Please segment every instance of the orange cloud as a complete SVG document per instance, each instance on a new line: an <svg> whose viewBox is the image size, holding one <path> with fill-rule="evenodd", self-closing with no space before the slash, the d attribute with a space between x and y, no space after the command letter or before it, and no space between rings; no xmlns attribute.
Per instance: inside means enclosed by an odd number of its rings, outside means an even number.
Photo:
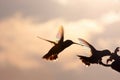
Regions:
<svg viewBox="0 0 120 80"><path fill-rule="evenodd" d="M0 62L5 62L6 59L10 64L20 68L36 68L41 66L42 68L42 64L40 64L41 61L40 62L34 58L34 56L38 56L39 60L41 60L41 57L45 54L47 53L47 51L53 46L49 43L44 41L37 38L36 36L40 36L45 38L47 39L54 40L55 42L59 25L63 25L65 30L65 39L70 39L75 41L78 42L80 42L76 39L80 37L87 39L90 39L90 37L93 33L94 34L102 32L103 29L99 23L94 20L86 19L81 20L74 22L69 22L62 19L57 19L51 20L47 22L42 23L38 23L34 22L34 19L30 18L29 17L25 18L20 14L17 13L17 14L11 17L0 22L1 29L0 30L1 39L0 44L3 44L8 50L4 53L6 54L2 54L2 57ZM63 60L65 60L67 56L65 53L69 53L71 57L68 57L68 61L62 62L61 67L63 64L63 68L69 67L67 68L71 69L75 69L76 66L78 66L77 63L72 67L69 66L73 64L74 63L69 61L73 60L75 59L69 59L73 57L71 56L76 56L81 49L79 49L83 47L79 47L75 45L71 46L71 49L69 48L62 52L61 55L63 56ZM77 54L73 54L73 53L77 53ZM11 40L7 39L10 38ZM65 64L68 63L70 64Z"/></svg>

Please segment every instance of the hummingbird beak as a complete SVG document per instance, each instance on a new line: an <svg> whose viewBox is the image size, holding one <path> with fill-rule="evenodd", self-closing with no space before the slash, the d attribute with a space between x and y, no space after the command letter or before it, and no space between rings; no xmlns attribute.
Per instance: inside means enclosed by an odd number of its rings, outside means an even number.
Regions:
<svg viewBox="0 0 120 80"><path fill-rule="evenodd" d="M74 42L73 43L73 44L77 44L78 45L84 46L84 45Z"/></svg>

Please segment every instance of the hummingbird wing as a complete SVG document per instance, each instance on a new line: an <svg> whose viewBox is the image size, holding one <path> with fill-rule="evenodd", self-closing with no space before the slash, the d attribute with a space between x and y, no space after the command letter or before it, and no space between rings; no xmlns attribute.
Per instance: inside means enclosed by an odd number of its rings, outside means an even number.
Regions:
<svg viewBox="0 0 120 80"><path fill-rule="evenodd" d="M118 54L116 53L120 51L119 50L120 47L117 47L114 52L114 53Z"/></svg>
<svg viewBox="0 0 120 80"><path fill-rule="evenodd" d="M91 49L91 51L96 51L96 49L89 43L83 39L82 38L78 38L81 42Z"/></svg>
<svg viewBox="0 0 120 80"><path fill-rule="evenodd" d="M45 39L38 36L36 37L40 39L41 39L54 44L54 45L58 44L56 42Z"/></svg>
<svg viewBox="0 0 120 80"><path fill-rule="evenodd" d="M59 30L56 37L58 38L58 43L62 43L64 39L64 31L63 26L60 26Z"/></svg>

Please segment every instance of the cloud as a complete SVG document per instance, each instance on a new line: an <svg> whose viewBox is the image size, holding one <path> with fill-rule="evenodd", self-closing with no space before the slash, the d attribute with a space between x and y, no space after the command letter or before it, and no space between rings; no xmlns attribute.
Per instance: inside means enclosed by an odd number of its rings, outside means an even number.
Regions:
<svg viewBox="0 0 120 80"><path fill-rule="evenodd" d="M62 5L66 5L70 2L68 0L52 0Z"/></svg>
<svg viewBox="0 0 120 80"><path fill-rule="evenodd" d="M102 23L106 25L115 23L120 21L120 12L111 11L107 13L102 16L101 19Z"/></svg>
<svg viewBox="0 0 120 80"><path fill-rule="evenodd" d="M37 38L36 36L40 36L47 39L54 40L55 42L56 38L56 35L59 28L59 25L63 25L65 29L65 39L71 39L77 42L78 42L77 38L82 37L83 37L87 39L91 38L89 37L90 33L91 35L95 33L99 33L102 31L102 27L96 21L87 19L80 20L76 22L69 22L62 19L57 19L51 20L47 22L41 23L34 22L34 19L30 18L31 17L24 18L22 14L18 13L13 16L7 19L2 20L0 23L1 28L0 35L1 39L0 44L6 48L7 49L1 57L3 57L1 61L2 61L1 63L6 61L7 59L7 63L8 63L17 67L22 68L30 68L39 66L43 66L40 64L39 65L39 61L34 59L37 55L38 56L40 57L44 55L52 46L52 45L47 42L44 41ZM75 51L76 53L75 49L79 50L79 47L77 46L72 46L70 47L74 48L72 52L72 48L71 50L71 54L73 52ZM67 53L70 51L68 50L64 51ZM31 58L32 55L34 58ZM73 54L70 55L73 56ZM64 56L64 53L63 54ZM40 61L40 58L39 59ZM69 65L68 66L69 68Z"/></svg>
<svg viewBox="0 0 120 80"><path fill-rule="evenodd" d="M109 49L114 50L116 46L119 46L119 27L120 23L119 25L120 19L120 14L118 10L118 12L114 11L109 11L111 12L107 12L102 15L102 16L95 20L98 22L100 23L98 24L101 24L103 28L103 31L102 32L97 34L93 34L94 38L93 36L91 41L94 41L93 44L97 44L97 47L102 48L104 47Z"/></svg>
<svg viewBox="0 0 120 80"><path fill-rule="evenodd" d="M45 22L43 21L48 21L52 19L59 18L64 18L66 20L71 21L75 21L80 19L89 18L95 19L100 16L107 12L112 11L110 10L119 11L120 3L115 1L116 0L99 0L101 1L92 0L88 1L90 0L70 0L72 1L64 0L34 0L36 1L32 0L31 1L27 0L26 2L23 0L16 0L18 1L14 0L8 1L7 2L3 0L0 1L0 7L1 5L0 10L1 10L0 19L3 19L13 15L14 13L18 12L22 12L24 16L24 17L29 16L36 18L36 19Z"/></svg>
<svg viewBox="0 0 120 80"><path fill-rule="evenodd" d="M76 42L80 42L76 39L79 38L83 38L89 42L91 43L91 40L95 42L92 44L98 44L97 48L98 47L107 47L113 44L112 43L112 42L115 38L111 39L109 35L108 34L109 34L113 35L113 38L116 35L117 40L118 38L118 37L116 33L112 34L112 28L113 27L109 28L109 32L105 30L109 27L104 27L108 25L109 24L105 25L101 24L102 23L98 21L101 19L96 20L94 19L81 19L77 21L67 21L63 19L54 19L47 22L36 22L35 19L34 19L30 17L25 17L25 19L21 13L16 13L16 14L8 18L3 20L0 22L1 30L0 35L1 39L0 44L2 48L3 46L6 50L3 51L4 54L1 54L1 58L0 62L3 63L8 63L17 67L22 68L32 68L43 67L43 65L39 63L39 60L41 60L41 57L54 45L49 44L49 43L39 39L35 36L41 36L41 37L55 41L56 41L56 35L58 31L60 25L62 25L64 26L65 36L65 40L68 39L70 39ZM61 53L60 58L63 62L62 61L61 67L63 67L63 69L74 69L78 67L77 63L71 67L69 66L73 64L72 60L73 61L77 60L73 58L77 57L75 55L79 54L88 55L90 54L89 49L85 50L81 50L84 49L84 48L76 46L77 45L72 45ZM106 16L109 16L109 14L107 15L102 17L102 21L106 20ZM118 26L117 29L116 27L114 31L116 31L118 30ZM107 42L105 44L104 42L105 38ZM68 53L68 51L70 55L64 53ZM66 60L66 57L68 57L68 60ZM114 23L116 21L115 19ZM107 34L105 32L109 33ZM104 43L104 45L101 44ZM119 19L118 17L118 19L117 22ZM84 54L82 53L85 52Z"/></svg>
<svg viewBox="0 0 120 80"><path fill-rule="evenodd" d="M115 23L109 27L108 28L109 24L105 25L101 24L101 22L99 22L99 19L81 19L77 21L68 21L61 18L57 18L46 22L36 22L34 18L28 17L24 17L21 13L17 13L10 17L2 20L0 22L0 37L1 37L0 41L0 45L6 49L6 50L1 53L3 54L0 54L0 66L4 66L0 68L0 69L8 75L10 75L10 73L15 67L13 74L16 74L16 79L12 74L10 80L17 79L19 78L23 80L29 79L28 75L32 79L46 79L50 78L51 80L72 79L80 79L80 77L83 79L87 80L86 75L92 71L93 70L93 66L95 71L92 75L91 73L89 77L91 80L91 75L93 80L95 74L97 74L103 76L104 76L103 72L100 72L102 68L103 70L106 69L103 66L98 68L98 66L94 67L94 65L87 69L86 67L84 70L84 65L82 65L81 61L75 56L78 54L85 55L89 53L89 49L83 50L86 49L80 46L74 45L73 45L61 52L57 61L52 62L41 59L42 56L47 53L47 52L53 45L45 41L39 39L35 36L40 36L44 38L56 41L56 35L58 31L59 27L59 25L63 25L64 27L65 35L65 39L70 39L76 42L80 42L76 39L80 37L83 38L92 44L95 44L95 47L99 47L105 49L103 48L109 47L110 49L114 49L113 45L111 46L114 40L115 39L119 39L119 23L115 24L117 23L113 22ZM107 68L106 73L107 74L116 76L116 79L119 78L117 73L112 71L111 69ZM105 77L106 79L113 80L107 76L106 76ZM116 24L115 28L114 26L114 31L112 26L115 25ZM3 80L6 80L5 76L4 78L3 76ZM112 40L111 36L114 37ZM118 44L114 43L115 46ZM49 77L45 77L44 75L48 76ZM114 34L115 35L117 36L115 38ZM106 41L108 42L106 44L105 40ZM9 70L9 72L6 71Z"/></svg>
<svg viewBox="0 0 120 80"><path fill-rule="evenodd" d="M60 54L58 60L52 62L50 61L43 60L41 57L48 52L48 51L53 45L40 39L36 38L36 36L40 36L44 38L56 41L56 35L58 31L60 25L64 26L65 35L65 39L70 39L76 42L80 42L76 39L79 38L83 38L89 42L96 47L96 48L101 50L107 48L111 50L112 52L117 47L115 46L119 46L119 39L120 14L120 5L119 0L99 0L101 1L93 0L63 0L30 0L32 1L26 0L26 2L23 0L11 0L6 2L5 0L0 0L0 8L1 12L0 17L0 76L1 80L15 80L49 80L75 80L73 79L80 80L78 79L86 80L90 79L91 80L99 80L103 79L110 80L117 80L120 78L119 73L118 73L110 68L108 68L98 65L91 65L90 67L86 68L76 56L78 54L89 56L90 54L89 48L85 48L77 45L73 45L66 49L62 52ZM115 77L110 77L113 76Z"/></svg>

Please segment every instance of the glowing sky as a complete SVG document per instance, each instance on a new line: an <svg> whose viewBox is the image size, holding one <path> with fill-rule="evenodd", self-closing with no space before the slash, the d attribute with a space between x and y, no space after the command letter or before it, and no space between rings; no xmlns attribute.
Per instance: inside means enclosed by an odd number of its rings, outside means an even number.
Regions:
<svg viewBox="0 0 120 80"><path fill-rule="evenodd" d="M59 56L58 60L52 62L41 59L42 56L48 52L48 51L53 45L37 38L38 35L44 38L56 41L56 36L60 25L63 25L65 33L65 39L70 39L79 43L78 38L83 38L92 44L98 49L102 50L107 48L113 52L116 47L119 46L119 42L120 38L119 36L120 32L120 1L118 0L62 0L25 0L27 1L21 0L0 0L0 56L0 80L56 80L89 80L87 79L94 80L117 80L120 78L119 73L109 68L99 65L92 65L86 68L82 63L76 56L78 54L90 56L89 48L83 47L77 45L73 45L63 51Z"/></svg>

